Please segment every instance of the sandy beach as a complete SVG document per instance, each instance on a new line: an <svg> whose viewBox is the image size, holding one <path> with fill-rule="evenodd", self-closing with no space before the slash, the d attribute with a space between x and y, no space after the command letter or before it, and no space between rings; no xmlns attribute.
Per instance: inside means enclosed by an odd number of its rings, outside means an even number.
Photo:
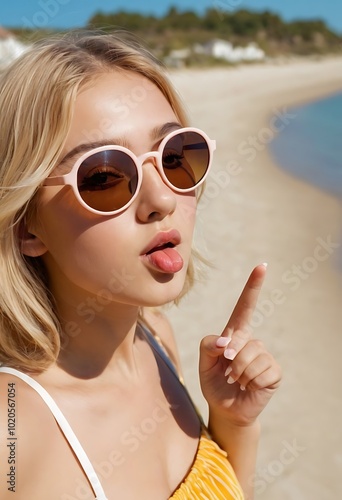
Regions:
<svg viewBox="0 0 342 500"><path fill-rule="evenodd" d="M336 264L341 250L341 204L339 200L288 174L275 165L267 150L267 145L280 129L296 118L288 107L320 98L342 89L342 58L322 60L312 60L207 70L182 70L173 72L171 77L187 105L192 125L200 127L218 141L213 171L198 210L198 219L195 239L197 248L214 266L179 305L166 310L175 330L181 355L186 383L194 399L205 416L207 410L199 388L197 371L198 347L201 338L208 333L220 334L252 268L265 260L269 264L267 276L253 324L254 335L262 339L283 367L283 384L261 417L263 428L256 476L250 479L255 484L256 500L335 500L342 497L341 473L342 461L342 393L340 384L342 341L342 277Z"/></svg>

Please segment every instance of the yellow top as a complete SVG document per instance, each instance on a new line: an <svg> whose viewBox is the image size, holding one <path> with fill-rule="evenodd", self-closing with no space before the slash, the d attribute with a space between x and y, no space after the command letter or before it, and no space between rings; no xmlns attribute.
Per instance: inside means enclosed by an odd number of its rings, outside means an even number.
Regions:
<svg viewBox="0 0 342 500"><path fill-rule="evenodd" d="M202 432L196 456L193 464L189 473L177 489L170 498L170 500L243 500L244 496L232 467L227 458L227 454L211 439L206 436L205 432Z"/></svg>

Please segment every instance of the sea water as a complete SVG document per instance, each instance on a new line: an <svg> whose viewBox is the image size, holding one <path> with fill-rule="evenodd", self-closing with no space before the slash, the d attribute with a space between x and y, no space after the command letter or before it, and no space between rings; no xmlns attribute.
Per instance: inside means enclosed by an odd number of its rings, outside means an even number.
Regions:
<svg viewBox="0 0 342 500"><path fill-rule="evenodd" d="M281 132L277 135L268 146L277 164L296 176L301 178L337 196L342 198L342 92L300 107L295 107L288 110L292 117Z"/></svg>

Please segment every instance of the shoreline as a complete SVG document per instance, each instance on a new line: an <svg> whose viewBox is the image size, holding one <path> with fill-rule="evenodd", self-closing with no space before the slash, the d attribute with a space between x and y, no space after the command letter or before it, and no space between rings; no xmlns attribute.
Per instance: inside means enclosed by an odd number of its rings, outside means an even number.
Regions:
<svg viewBox="0 0 342 500"><path fill-rule="evenodd" d="M213 265L203 282L199 282L177 308L165 309L174 328L187 386L201 412L206 416L207 410L199 388L197 370L199 341L204 335L221 332L252 268L260 262L268 261L269 268L254 320L255 334L268 346L283 368L283 384L262 416L263 432L255 480L256 499L271 500L305 499L332 500L342 493L339 483L339 465L342 436L338 419L342 406L339 396L339 354L342 344L339 333L341 326L340 300L342 288L342 278L335 265L337 257L336 247L341 247L341 205L339 200L312 185L292 176L275 164L267 148L274 124L286 126L286 120L291 120L287 108L318 100L341 90L342 57L327 60L248 66L233 69L183 70L171 73L171 78L190 110L191 124L202 128L218 143L212 174L199 206L195 240L200 251ZM294 450L287 463L282 463L280 459L286 446ZM332 436L320 434L319 429L333 430ZM249 137L257 138L252 148Z"/></svg>
<svg viewBox="0 0 342 500"><path fill-rule="evenodd" d="M334 115L336 120L342 111L342 90L309 103L289 108L290 112L296 114L295 122L291 122L282 133L271 142L269 149L274 162L291 175L315 186L319 189L330 194L338 199L342 198L342 167L340 159L342 155L342 149L338 155L339 142L338 135L340 131L337 127L337 120L334 127Z"/></svg>

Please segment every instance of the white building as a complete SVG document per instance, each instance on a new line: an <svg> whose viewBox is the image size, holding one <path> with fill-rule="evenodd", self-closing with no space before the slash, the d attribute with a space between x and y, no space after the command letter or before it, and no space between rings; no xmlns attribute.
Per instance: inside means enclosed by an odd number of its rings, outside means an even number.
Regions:
<svg viewBox="0 0 342 500"><path fill-rule="evenodd" d="M214 57L219 59L223 59L232 63L236 63L246 61L260 61L264 59L265 55L264 51L260 49L256 43L251 43L244 47L235 47L229 42L224 40L218 39L214 39L209 42L203 46L203 52Z"/></svg>
<svg viewBox="0 0 342 500"><path fill-rule="evenodd" d="M0 69L4 67L17 57L21 55L26 49L26 46L18 41L16 39L13 34L3 28L0 27Z"/></svg>
<svg viewBox="0 0 342 500"><path fill-rule="evenodd" d="M255 43L253 42L249 44L243 49L243 59L246 61L257 61L264 60L265 58L265 52Z"/></svg>

